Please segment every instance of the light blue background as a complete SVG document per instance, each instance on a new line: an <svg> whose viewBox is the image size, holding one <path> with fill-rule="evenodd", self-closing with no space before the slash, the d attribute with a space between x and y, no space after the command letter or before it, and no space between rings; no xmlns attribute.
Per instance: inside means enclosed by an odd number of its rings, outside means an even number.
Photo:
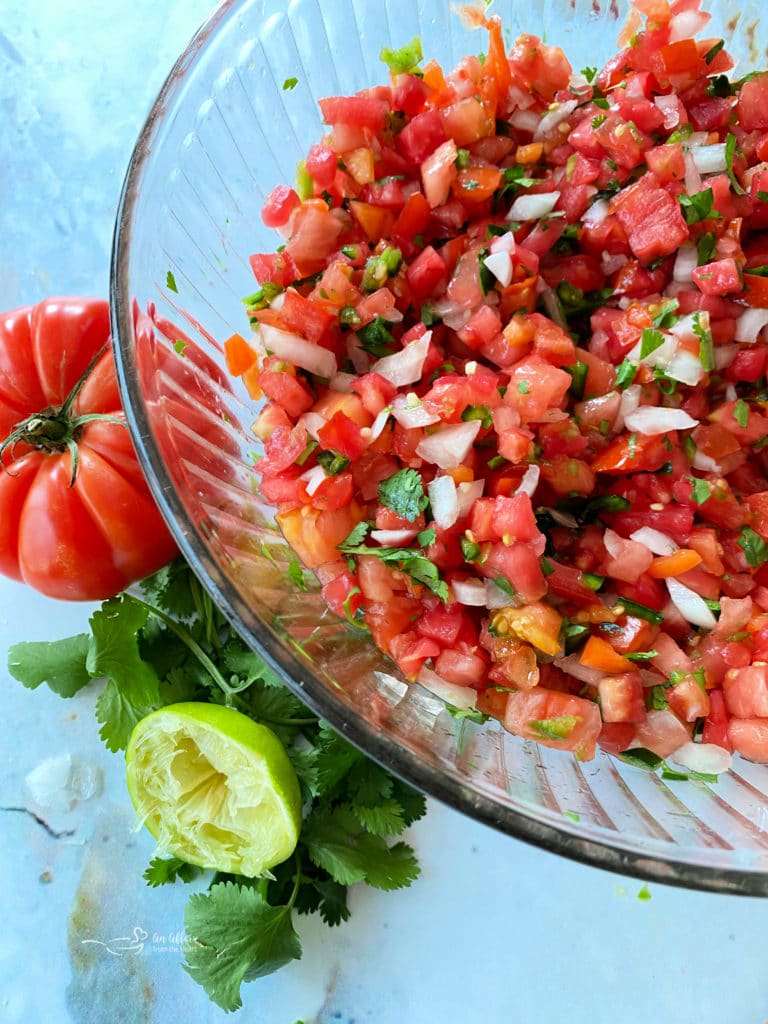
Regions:
<svg viewBox="0 0 768 1024"><path fill-rule="evenodd" d="M622 1020L640 1024L761 1024L768 1019L768 902L678 891L651 884L649 901L637 899L642 883L574 864L517 843L431 802L428 817L410 831L423 865L423 877L412 889L388 895L360 888L352 893L353 920L333 931L314 920L299 919L305 958L273 977L246 986L240 1020L262 1024L433 1024L600 1024ZM148 889L140 877L154 850L147 834L133 832L120 757L107 753L98 737L90 692L67 703L42 690L30 694L6 675L4 652L13 641L67 636L84 628L90 608L49 602L20 586L0 579L0 808L0 857L0 1023L5 1024L172 1024L182 1021L200 1024L226 1019L180 969L184 888ZM0 309L60 293L107 294L111 233L122 176L143 117L177 54L210 9L202 0L115 3L111 0L39 0L26 4L0 0ZM34 804L24 777L44 759L67 753L104 777L103 792L70 810ZM58 839L27 811L38 815Z"/></svg>

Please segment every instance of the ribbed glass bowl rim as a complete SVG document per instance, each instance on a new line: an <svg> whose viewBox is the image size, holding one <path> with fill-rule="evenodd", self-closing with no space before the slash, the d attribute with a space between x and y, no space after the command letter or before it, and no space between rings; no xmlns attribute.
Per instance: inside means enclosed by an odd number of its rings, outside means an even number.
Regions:
<svg viewBox="0 0 768 1024"><path fill-rule="evenodd" d="M186 78L192 74L210 39L249 0L223 0L203 23L172 68L146 118L130 158L116 214L110 268L110 299L112 332L118 382L129 428L148 484L186 560L227 619L308 706L358 748L420 790L448 806L507 835L581 863L646 880L691 889L750 896L768 896L768 873L702 865L620 846L621 832L616 845L578 836L575 826L556 827L489 799L413 755L386 734L374 730L362 717L346 718L346 710L305 663L301 663L252 614L194 528L185 529L187 515L155 439L141 389L134 351L130 268L133 216L145 170L153 157L157 136ZM295 681L300 675L309 681L305 687Z"/></svg>

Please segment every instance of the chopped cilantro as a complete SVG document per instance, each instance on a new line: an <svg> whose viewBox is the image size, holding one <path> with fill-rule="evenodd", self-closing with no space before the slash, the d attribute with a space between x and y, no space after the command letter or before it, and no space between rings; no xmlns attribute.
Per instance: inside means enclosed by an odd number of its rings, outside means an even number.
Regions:
<svg viewBox="0 0 768 1024"><path fill-rule="evenodd" d="M710 372L715 369L714 352L714 345L712 336L709 326L705 327L702 322L701 314L697 311L694 315L693 320L693 330L695 335L699 338L700 344L699 359L705 371Z"/></svg>
<svg viewBox="0 0 768 1024"><path fill-rule="evenodd" d="M653 327L660 329L667 329L675 323L677 319L675 315L679 307L679 301L673 298L665 300L660 307L653 319Z"/></svg>
<svg viewBox="0 0 768 1024"><path fill-rule="evenodd" d="M665 341L665 337L659 330L652 328L644 328L642 332L641 339L640 358L641 360L645 358L663 345Z"/></svg>
<svg viewBox="0 0 768 1024"><path fill-rule="evenodd" d="M420 473L416 470L411 468L403 468L379 484L378 491L379 500L393 512L410 522L414 522L417 518L426 508L428 500Z"/></svg>
<svg viewBox="0 0 768 1024"><path fill-rule="evenodd" d="M742 528L740 536L737 542L742 549L744 553L747 564L751 567L756 568L768 562L768 543L756 532L751 528L746 526Z"/></svg>
<svg viewBox="0 0 768 1024"><path fill-rule="evenodd" d="M726 170L734 192L738 195L744 195L745 191L738 180L734 170L733 164L737 149L737 138L732 134L728 134L725 145L725 150Z"/></svg>
<svg viewBox="0 0 768 1024"><path fill-rule="evenodd" d="M692 487L692 496L697 505L701 505L711 498L711 488L709 483L705 480L693 477L689 477Z"/></svg>
<svg viewBox="0 0 768 1024"><path fill-rule="evenodd" d="M481 549L479 544L470 540L463 535L460 539L460 545L463 557L466 562L471 562L477 560L481 553Z"/></svg>
<svg viewBox="0 0 768 1024"><path fill-rule="evenodd" d="M298 78L294 77L290 77L285 79L282 87L284 91L288 91L293 90L297 86L298 82Z"/></svg>
<svg viewBox="0 0 768 1024"><path fill-rule="evenodd" d="M172 271L168 269L166 277L166 287L171 291L178 294L178 289L174 275Z"/></svg>
<svg viewBox="0 0 768 1024"><path fill-rule="evenodd" d="M701 266L712 261L715 255L717 238L715 232L706 232L701 235L697 241L697 265Z"/></svg>
<svg viewBox="0 0 768 1024"><path fill-rule="evenodd" d="M658 651L654 650L647 650L649 651L631 652L624 655L629 660L635 662L649 661L658 656Z"/></svg>
<svg viewBox="0 0 768 1024"><path fill-rule="evenodd" d="M722 216L717 210L713 209L713 189L709 187L691 196L683 193L678 197L687 225L693 225L702 221L712 219L718 219Z"/></svg>
<svg viewBox="0 0 768 1024"><path fill-rule="evenodd" d="M622 390L631 385L638 371L638 365L625 358L619 366L616 374L615 385L617 389Z"/></svg>

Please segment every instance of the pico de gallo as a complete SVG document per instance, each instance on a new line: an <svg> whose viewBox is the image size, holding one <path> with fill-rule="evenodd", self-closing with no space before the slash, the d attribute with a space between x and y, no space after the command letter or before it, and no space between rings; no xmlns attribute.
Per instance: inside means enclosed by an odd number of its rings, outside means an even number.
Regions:
<svg viewBox="0 0 768 1024"><path fill-rule="evenodd" d="M228 366L264 404L253 427L265 450L258 464L261 490L294 552L319 578L328 607L365 628L405 675L441 695L455 714L493 717L518 736L591 760L598 748L655 766L671 757L686 770L714 775L730 767L732 753L768 763L768 74L737 76L722 39L702 36L710 19L695 0L636 0L615 56L602 68L573 69L561 49L526 34L507 49L498 17L467 11L488 33L485 53L466 57L450 72L423 56L419 39L381 56L390 69L389 83L319 103L328 131L298 166L296 186L279 185L266 197L262 219L285 239L276 251L250 257L259 289L245 301L254 336L226 341Z"/></svg>

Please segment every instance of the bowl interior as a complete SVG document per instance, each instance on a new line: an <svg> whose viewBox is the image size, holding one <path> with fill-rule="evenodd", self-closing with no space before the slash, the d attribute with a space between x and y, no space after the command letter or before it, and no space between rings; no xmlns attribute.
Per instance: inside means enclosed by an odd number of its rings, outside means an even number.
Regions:
<svg viewBox="0 0 768 1024"><path fill-rule="evenodd" d="M253 461L260 447L250 430L257 411L239 382L228 379L221 342L249 328L242 299L255 289L248 254L273 250L280 240L260 222L262 200L276 183L293 181L296 163L322 134L317 97L351 92L387 79L379 48L421 36L425 52L448 65L485 47L483 33L467 29L445 0L291 0L228 0L204 25L169 76L138 141L125 183L113 249L112 302L120 385L137 448L150 484L187 560L241 634L272 663L315 711L379 761L432 795L508 833L586 862L656 880L723 891L768 894L768 769L744 762L716 785L669 782L603 755L589 763L518 740L495 726L455 721L429 692L405 683L361 633L324 610L315 581L306 573L302 591L288 575L291 556L275 526L271 508L259 499ZM498 3L509 43L524 30L562 45L576 69L600 64L613 54L627 5L579 0L533 0L529 4ZM754 5L736 7L730 0L714 9L711 36L724 36L743 73L765 61L765 41Z"/></svg>

